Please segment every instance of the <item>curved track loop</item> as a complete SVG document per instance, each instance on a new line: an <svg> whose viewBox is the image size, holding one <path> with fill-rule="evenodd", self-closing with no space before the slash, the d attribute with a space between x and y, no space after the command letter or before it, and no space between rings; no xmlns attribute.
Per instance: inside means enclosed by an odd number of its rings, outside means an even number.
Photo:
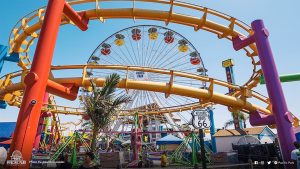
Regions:
<svg viewBox="0 0 300 169"><path fill-rule="evenodd" d="M115 65L69 65L65 66L52 66L52 71L63 70L70 70L81 69L83 73L83 77L76 77L54 78L52 80L58 83L73 83L79 86L86 87L90 87L90 79L86 73L86 69L90 68L95 69L103 69L123 71L127 73L131 71L140 71L166 75L170 77L170 82L164 82L144 81L129 79L128 76L124 77L119 83L118 87L127 90L127 89L144 90L169 94L173 94L188 97L199 99L200 103L198 104L212 103L221 104L229 107L232 109L237 109L249 113L252 111L259 110L266 114L271 114L270 110L251 103L247 99L251 97L251 101L253 100L261 103L268 107L269 103L268 98L265 97L253 91L249 90L242 86L233 85L223 81L218 80L205 76L200 76L195 74L163 69L157 69L146 67ZM0 98L7 99L10 93L19 92L21 93L24 87L23 79L27 71L24 71L6 75L1 79L2 83L0 83ZM190 86L185 86L173 83L172 78L178 77L197 80L200 83L207 82L208 88L201 89ZM232 96L215 92L216 85L219 88L229 88L241 93L241 96ZM93 81L100 87L105 83L105 78L93 78ZM157 110L146 112L150 114L155 112L158 113L168 113L168 110L160 112ZM193 109L194 108L187 105L184 105L189 109ZM8 102L14 102L12 99ZM182 106L179 110L184 108Z"/></svg>
<svg viewBox="0 0 300 169"><path fill-rule="evenodd" d="M85 12L86 17L92 20L100 20L116 18L125 18L142 19L163 21L167 24L171 22L193 27L195 31L202 29L214 33L220 38L225 38L229 40L236 36L242 36L246 37L252 33L251 29L249 26L233 17L227 15L208 8L182 2L178 1L162 0L134 0L136 1L128 0L102 0L101 3L110 3L115 5L122 2L122 5L131 6L131 8L117 8L103 9L99 7L98 0L79 0L77 1L68 2L72 5L84 7L82 4L95 4L95 9L84 9L80 12ZM16 24L11 33L9 40L10 52L20 52L20 61L18 64L21 68L25 70L29 68L31 64L30 56L28 54L29 49L35 39L39 37L39 32L44 18L45 8L41 8L34 11L24 17ZM259 84L259 78L262 73L260 67L260 63L257 57L257 50L255 45L252 44L244 48L246 55L250 58L253 66L253 71L251 76L247 82L243 86L249 89L251 89ZM165 10L159 10L147 9L149 3L166 8ZM177 13L176 7L177 8L187 9L188 14L182 13ZM61 24L71 24L71 22L65 17L63 17ZM233 95L240 96L243 94L234 92ZM138 9L139 4L143 7Z"/></svg>

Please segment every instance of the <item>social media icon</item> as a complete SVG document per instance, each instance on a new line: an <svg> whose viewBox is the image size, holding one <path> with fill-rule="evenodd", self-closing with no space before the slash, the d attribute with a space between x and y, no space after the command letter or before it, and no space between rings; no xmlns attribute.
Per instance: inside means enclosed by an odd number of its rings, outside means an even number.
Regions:
<svg viewBox="0 0 300 169"><path fill-rule="evenodd" d="M264 165L264 161L261 161L261 165Z"/></svg>
<svg viewBox="0 0 300 169"><path fill-rule="evenodd" d="M271 163L271 161L268 161L267 164L270 165Z"/></svg>
<svg viewBox="0 0 300 169"><path fill-rule="evenodd" d="M274 164L277 165L279 163L276 161L274 161Z"/></svg>
<svg viewBox="0 0 300 169"><path fill-rule="evenodd" d="M258 164L258 161L254 161L254 164Z"/></svg>

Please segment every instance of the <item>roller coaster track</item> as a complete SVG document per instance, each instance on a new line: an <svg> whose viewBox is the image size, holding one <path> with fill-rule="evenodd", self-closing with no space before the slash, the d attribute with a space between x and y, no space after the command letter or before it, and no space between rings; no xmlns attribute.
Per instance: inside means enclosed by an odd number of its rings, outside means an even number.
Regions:
<svg viewBox="0 0 300 169"><path fill-rule="evenodd" d="M191 104L175 106L176 107L169 107L139 111L138 113L145 115L178 112L206 107L213 104L221 104L229 107L229 110L240 110L249 114L252 111L258 110L265 114L271 114L271 105L268 98L254 91L241 86L234 85L227 82L215 79L205 76L165 69L157 69L146 67L115 65L68 65L64 66L52 66L51 71L60 70L67 70L82 69L82 77L53 78L52 80L58 83L70 83L70 82L82 87L90 87L90 79L87 75L86 69L90 68L95 69L107 69L125 71L127 75L131 71L140 71L159 74L169 75L170 81L165 83L161 82L145 81L141 81L130 79L126 75L120 82L118 86L119 88L128 89L145 90L157 92L161 92L167 94L174 94L199 99L200 102ZM16 96L10 96L14 93L21 93L25 86L22 80L28 71L28 70L21 71L8 74L0 78L0 98L16 106L20 105L21 98ZM83 115L83 109L56 105L48 105L45 109L54 113L80 115ZM172 82L173 77L182 77L184 78L198 80L200 84L202 82L208 82L208 88L200 89L194 87L178 85ZM215 86L233 89L235 93L239 93L239 96L218 93L214 91ZM121 110L120 116L131 116L138 111L133 109L131 110ZM104 84L105 80L104 78L97 78L93 79L100 88ZM249 98L265 105L265 108L248 102ZM297 126L299 122L298 118L294 116L295 125ZM16 79L21 79L21 81L13 83Z"/></svg>
<svg viewBox="0 0 300 169"><path fill-rule="evenodd" d="M239 20L233 17L208 8L178 1L170 0L120 0L116 1L108 0L102 0L101 3L114 3L118 2L127 3L133 8L100 8L100 3L96 0L80 0L68 2L73 6L78 6L82 4L95 4L95 9L80 9L89 20L101 20L117 18L125 18L155 20L163 21L167 24L171 22L193 27L195 31L202 29L208 31L217 35L220 39L224 38L230 40L236 36L241 36L246 37L252 34L251 27ZM24 86L23 80L31 64L31 60L28 52L35 39L39 38L39 32L44 18L45 6L28 14L19 20L12 30L9 39L10 53L16 52L20 54L20 62L17 64L23 69L21 78L21 82L10 85L11 81L8 79L21 75L17 73L13 73L0 80L1 91L0 98L6 101L11 105L19 106L21 102L22 91L21 90ZM252 92L253 97L255 97L268 105L267 109L256 106L250 106L250 103L246 102L245 95L249 91L259 83L259 78L262 74L255 44L251 44L243 49L251 60L253 67L252 75L246 83L240 87L229 84L225 82L218 81L205 77L201 77L211 84L209 90L206 90L206 104L212 104L211 99L214 95L213 89L214 83L226 84L226 88L230 86L235 89L230 99L236 99L236 105L224 104L234 109L239 109L248 112L257 108L266 114L270 114L270 105L268 99L259 95L258 93ZM81 114L80 109L54 105L49 111L66 114ZM179 106L171 111L167 108L164 110L143 112L148 114L165 113L199 108L201 104L195 104L192 106ZM144 8L138 8L138 3L166 6L166 10L156 10ZM60 25L73 24L67 17L63 17ZM174 10L178 7L188 9L189 13L184 13ZM123 111L126 116L132 112L127 111ZM169 93L173 86L168 89L165 93ZM127 79L124 87L127 88ZM86 79L83 83L89 83ZM198 12L198 15L193 14ZM222 23L229 23L227 24L220 24ZM63 79L56 79L60 81ZM76 83L80 83L78 80Z"/></svg>
<svg viewBox="0 0 300 169"><path fill-rule="evenodd" d="M116 2L129 3L127 4L133 8L100 8L98 0L80 0L68 2L70 5L84 7L80 4L95 4L95 9L83 9L79 12L85 13L85 17L91 20L99 19L103 22L105 19L122 18L142 19L163 21L167 24L171 22L193 27L197 31L201 29L211 32L217 35L219 39L224 38L230 40L236 36L241 36L246 37L252 34L251 27L239 20L233 17L208 8L173 0L121 0L102 0L101 3L118 3ZM20 19L14 27L11 32L9 39L10 53L15 52L20 53L20 62L17 64L24 70L30 68L31 60L28 52L35 39L39 38L39 32L44 18L45 6L32 12ZM259 84L259 78L262 74L259 60L257 56L257 50L255 44L252 44L244 48L245 53L251 60L253 67L253 71L251 77L243 86L249 89L251 89ZM146 4L150 3L154 5L164 6L168 10L158 10L148 9L144 7L142 8L137 8L140 3ZM63 17L60 25L73 24L70 20L64 16ZM188 13L180 13L175 9L179 7L187 9ZM199 15L190 15L198 12ZM223 25L224 22L229 24Z"/></svg>
<svg viewBox="0 0 300 169"><path fill-rule="evenodd" d="M126 89L145 90L170 94L174 94L199 99L203 103L208 103L213 102L217 104L225 105L234 109L238 109L248 113L252 111L259 110L266 114L272 114L268 108L270 103L267 98L258 93L241 86L234 85L223 81L204 76L200 76L195 74L163 69L157 69L146 67L116 65L68 65L66 66L52 66L52 71L61 70L70 70L81 69L83 73L82 77L53 78L52 80L58 83L73 83L79 86L85 87L89 87L91 79L87 76L86 71L87 68L98 69L107 69L123 71L127 74L131 71L141 71L150 73L167 75L170 77L170 81L165 83L161 82L146 81L142 81L130 79L126 75L120 82L118 86L120 88ZM6 95L16 92L22 93L24 87L24 83L22 80L28 71L24 69L24 71L17 72L3 76L0 80L0 97L9 102L16 102L21 99L17 97L10 97ZM207 82L208 88L201 89L193 87L175 84L173 81L174 77L178 77L197 80L200 82ZM232 89L241 94L240 96L230 95L218 93L214 91L215 86ZM264 108L251 103L247 100L249 97L265 104L268 107ZM104 85L105 79L103 78L93 78L98 87ZM193 109L194 108L184 104L185 108ZM6 98L14 98L17 100L6 100ZM176 111L184 108L179 106ZM63 111L67 111L65 106ZM55 107L58 111L59 106ZM146 112L150 114L155 112ZM21 81L17 81L17 79L21 79ZM189 105L193 107L193 104Z"/></svg>

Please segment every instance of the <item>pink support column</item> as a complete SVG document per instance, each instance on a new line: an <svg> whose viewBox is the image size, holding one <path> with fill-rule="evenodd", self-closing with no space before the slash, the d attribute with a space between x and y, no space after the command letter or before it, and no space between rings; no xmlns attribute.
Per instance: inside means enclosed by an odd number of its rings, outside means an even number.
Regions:
<svg viewBox="0 0 300 169"><path fill-rule="evenodd" d="M291 152L294 148L293 143L296 140L292 125L293 119L289 111L288 110L284 95L275 63L270 44L268 39L269 33L267 29L266 29L262 20L256 20L251 23L254 34L246 38L242 39L239 37L233 37L233 46L235 50L238 50L253 43L256 43L257 48L260 61L265 80L268 93L272 106L272 110L276 124L279 140L281 150L283 158L285 162L291 161ZM273 117L269 116L264 119L260 120L267 123L271 123ZM288 163L285 167L288 168L289 167Z"/></svg>
<svg viewBox="0 0 300 169"><path fill-rule="evenodd" d="M288 110L286 102L280 81L275 62L273 56L270 44L268 39L269 33L267 29L266 29L262 20L256 20L251 24L254 31L254 35L256 44L258 51L261 65L264 75L267 89L270 100L272 104L272 108L275 119L278 134L281 150L283 156L283 160L287 162L291 160L291 152L294 148L293 142L296 141L295 135L293 129L293 124L292 126L293 118Z"/></svg>

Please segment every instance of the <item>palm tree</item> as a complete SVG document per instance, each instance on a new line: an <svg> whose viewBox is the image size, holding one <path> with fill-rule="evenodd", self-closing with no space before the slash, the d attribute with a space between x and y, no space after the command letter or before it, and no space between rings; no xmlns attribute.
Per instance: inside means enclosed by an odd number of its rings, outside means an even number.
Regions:
<svg viewBox="0 0 300 169"><path fill-rule="evenodd" d="M119 106L130 101L130 97L126 95L122 95L115 98L114 92L116 91L117 85L120 80L120 76L115 73L108 76L102 88L98 88L95 83L91 80L92 91L86 93L82 96L81 101L84 106L85 112L90 118L89 122L92 129L92 139L91 148L94 152L96 146L96 142L97 136L100 130L105 128L111 123L112 117L117 115Z"/></svg>
<svg viewBox="0 0 300 169"><path fill-rule="evenodd" d="M250 117L241 112L237 112L239 113L237 114L239 118L239 120L242 120L243 122L243 128L246 128L247 126L246 122L249 118ZM231 119L227 121L224 125L224 127L225 129L234 124L234 119ZM232 116L234 116L234 113L232 113Z"/></svg>

